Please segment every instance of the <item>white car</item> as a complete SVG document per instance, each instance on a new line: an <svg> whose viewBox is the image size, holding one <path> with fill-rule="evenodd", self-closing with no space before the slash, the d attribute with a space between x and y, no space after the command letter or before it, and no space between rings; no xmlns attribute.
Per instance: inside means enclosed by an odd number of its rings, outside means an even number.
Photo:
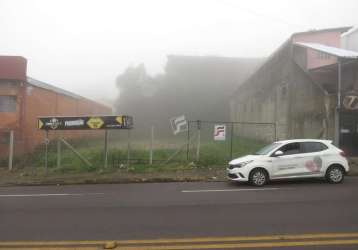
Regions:
<svg viewBox="0 0 358 250"><path fill-rule="evenodd" d="M264 147L253 155L249 155L235 159L229 162L229 166L227 170L228 178L233 181L244 182L248 182L256 186L264 186L269 180L317 177L325 177L331 183L339 183L343 181L344 175L348 173L349 169L348 162L343 151L333 145L331 140L298 139L292 140L278 141Z"/></svg>

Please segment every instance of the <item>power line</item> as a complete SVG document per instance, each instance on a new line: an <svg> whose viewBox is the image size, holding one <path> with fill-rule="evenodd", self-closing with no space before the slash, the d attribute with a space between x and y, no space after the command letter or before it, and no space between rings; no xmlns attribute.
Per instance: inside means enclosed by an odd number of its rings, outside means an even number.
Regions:
<svg viewBox="0 0 358 250"><path fill-rule="evenodd" d="M231 2L228 2L224 0L213 0L216 2L222 4L224 4L228 6L233 7L238 10L242 12L245 12L261 18L262 18L278 23L284 24L288 26L294 26L300 28L305 28L305 26L300 24L289 22L287 20L268 15L261 13L258 12L248 8L237 5Z"/></svg>

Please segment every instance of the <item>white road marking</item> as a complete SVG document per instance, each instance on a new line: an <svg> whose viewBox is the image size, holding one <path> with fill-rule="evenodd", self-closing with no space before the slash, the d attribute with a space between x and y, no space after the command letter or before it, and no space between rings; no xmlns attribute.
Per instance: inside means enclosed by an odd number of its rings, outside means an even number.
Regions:
<svg viewBox="0 0 358 250"><path fill-rule="evenodd" d="M41 197L58 196L79 196L96 195L102 195L105 193L46 193L42 194L41 193L37 194L0 194L0 198L3 197Z"/></svg>
<svg viewBox="0 0 358 250"><path fill-rule="evenodd" d="M220 189L214 190L216 189L209 190L211 189L205 190L183 190L180 192L187 193L193 193L210 192L232 192L249 191L266 191L277 190L281 188L252 188L250 189Z"/></svg>

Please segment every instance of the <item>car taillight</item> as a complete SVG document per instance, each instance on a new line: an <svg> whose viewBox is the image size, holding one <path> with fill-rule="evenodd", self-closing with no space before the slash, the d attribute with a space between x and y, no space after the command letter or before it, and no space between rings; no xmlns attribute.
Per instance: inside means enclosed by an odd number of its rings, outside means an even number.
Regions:
<svg viewBox="0 0 358 250"><path fill-rule="evenodd" d="M341 151L340 154L342 157L346 157L346 155L344 151Z"/></svg>

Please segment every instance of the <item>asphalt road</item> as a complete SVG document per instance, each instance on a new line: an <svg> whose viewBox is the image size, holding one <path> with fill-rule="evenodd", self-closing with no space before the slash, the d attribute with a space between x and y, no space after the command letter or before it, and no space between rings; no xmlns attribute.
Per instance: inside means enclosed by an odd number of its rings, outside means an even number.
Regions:
<svg viewBox="0 0 358 250"><path fill-rule="evenodd" d="M131 240L165 238L175 238L188 239L206 237L215 238L212 242L223 241L227 244L227 237L271 236L280 234L289 235L339 234L344 233L357 234L352 236L357 243L339 247L339 249L356 249L358 246L358 177L349 177L343 184L333 185L318 181L282 182L273 183L262 188L256 188L246 185L220 182L202 183L169 183L59 186L0 187L0 241L37 240L106 240L110 239L121 240ZM329 240L337 240L333 235ZM235 242L235 238L228 242ZM325 249L337 249L336 247ZM309 247L307 249L317 249Z"/></svg>

